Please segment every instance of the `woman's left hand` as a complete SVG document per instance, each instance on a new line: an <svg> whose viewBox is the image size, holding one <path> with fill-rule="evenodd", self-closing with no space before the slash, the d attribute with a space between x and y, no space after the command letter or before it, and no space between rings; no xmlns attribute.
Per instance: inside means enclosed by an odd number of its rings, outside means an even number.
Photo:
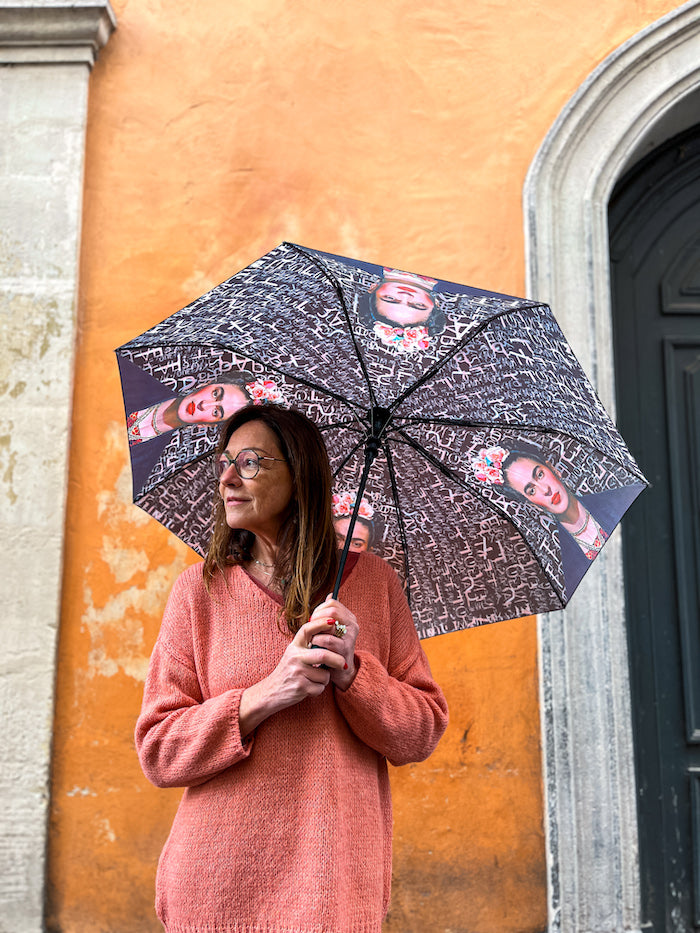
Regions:
<svg viewBox="0 0 700 933"><path fill-rule="evenodd" d="M357 672L355 661L355 644L360 630L355 616L341 603L329 595L326 600L313 611L310 621L326 620L330 633L313 636L312 643L341 655L345 662L345 667L340 670L332 670L330 679L339 689L345 690L352 684ZM340 636L336 634L336 624L345 626L345 632Z"/></svg>

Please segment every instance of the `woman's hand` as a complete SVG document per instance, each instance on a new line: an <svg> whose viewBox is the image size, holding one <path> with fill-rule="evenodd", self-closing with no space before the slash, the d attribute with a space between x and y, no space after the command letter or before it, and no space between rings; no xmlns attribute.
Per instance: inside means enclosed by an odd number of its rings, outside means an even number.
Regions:
<svg viewBox="0 0 700 933"><path fill-rule="evenodd" d="M332 650L315 650L308 647L319 633L328 629L326 618L313 618L301 627L285 650L274 671L263 680L244 691L241 697L239 715L241 736L245 737L272 714L300 702L310 696L319 696L337 672L344 672L344 659Z"/></svg>
<svg viewBox="0 0 700 933"><path fill-rule="evenodd" d="M312 640L313 644L334 653L342 658L343 663L340 668L336 665L330 666L330 681L341 690L345 690L352 684L357 672L355 660L355 645L359 632L359 628L356 617L340 602L329 595L326 600L315 609L311 617L311 623L323 622L325 627L320 634L315 634ZM346 627L345 633L340 637L335 634L335 622Z"/></svg>

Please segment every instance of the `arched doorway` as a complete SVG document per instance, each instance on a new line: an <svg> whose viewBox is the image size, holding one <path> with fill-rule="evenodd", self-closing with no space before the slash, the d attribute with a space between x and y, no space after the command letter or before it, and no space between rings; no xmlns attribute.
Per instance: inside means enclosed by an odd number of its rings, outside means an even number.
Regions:
<svg viewBox="0 0 700 933"><path fill-rule="evenodd" d="M616 409L607 208L615 184L652 144L698 119L693 103L700 94L700 0L691 0L629 40L599 65L562 110L533 160L524 188L528 294L550 304L604 404L614 414ZM602 556L604 560L560 617L554 614L540 620L539 637L550 931L639 930L642 924L633 743L621 537L615 534Z"/></svg>
<svg viewBox="0 0 700 933"><path fill-rule="evenodd" d="M693 826L700 827L700 525L698 520L700 497L700 128L698 124L645 157L616 185L609 208L618 423L652 486L629 516L623 544L639 828L643 920L659 933L690 933L700 926L700 865L693 853Z"/></svg>

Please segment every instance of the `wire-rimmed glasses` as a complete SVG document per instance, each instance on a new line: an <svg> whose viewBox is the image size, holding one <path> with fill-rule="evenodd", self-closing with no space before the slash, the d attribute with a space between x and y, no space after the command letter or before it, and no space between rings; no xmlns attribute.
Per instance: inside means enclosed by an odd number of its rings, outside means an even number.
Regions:
<svg viewBox="0 0 700 933"><path fill-rule="evenodd" d="M287 462L283 459L260 455L255 451L251 449L244 449L233 458L224 450L214 462L214 470L217 480L221 478L228 468L233 464L239 476L243 479L253 479L258 475L260 468L260 461L264 460L268 460L280 462Z"/></svg>

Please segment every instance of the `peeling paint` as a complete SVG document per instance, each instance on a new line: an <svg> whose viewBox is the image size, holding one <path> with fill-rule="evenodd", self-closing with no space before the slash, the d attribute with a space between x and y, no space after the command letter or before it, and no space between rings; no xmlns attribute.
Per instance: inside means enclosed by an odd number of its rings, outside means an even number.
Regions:
<svg viewBox="0 0 700 933"><path fill-rule="evenodd" d="M149 567L149 558L144 550L126 547L120 547L110 537L103 537L101 556L110 569L116 583L120 584L132 579L138 572L146 572Z"/></svg>
<svg viewBox="0 0 700 933"><path fill-rule="evenodd" d="M73 797L79 796L86 797L96 797L97 795L95 792L86 787L80 788L82 787L74 786L72 789L66 792L66 796Z"/></svg>
<svg viewBox="0 0 700 933"><path fill-rule="evenodd" d="M95 605L91 587L86 583L83 590L85 606L82 621L90 636L91 646L89 650L87 673L89 677L112 677L121 671L138 682L144 682L148 664L148 653L144 647L142 619L144 615L159 615L175 577L186 565L185 560L178 556L170 566L163 566L148 572L144 586L132 586L115 594L101 607Z"/></svg>
<svg viewBox="0 0 700 933"><path fill-rule="evenodd" d="M113 488L101 488L96 494L97 508L97 519L108 526L120 527L125 524L142 526L154 521L145 512L133 504L131 471L126 444L124 423L113 421L108 424L104 434L104 447L105 457L111 460L115 454L121 454L124 460Z"/></svg>
<svg viewBox="0 0 700 933"><path fill-rule="evenodd" d="M116 841L116 835L111 826L110 822L106 817L97 821L97 827L101 836L105 838L112 843Z"/></svg>

